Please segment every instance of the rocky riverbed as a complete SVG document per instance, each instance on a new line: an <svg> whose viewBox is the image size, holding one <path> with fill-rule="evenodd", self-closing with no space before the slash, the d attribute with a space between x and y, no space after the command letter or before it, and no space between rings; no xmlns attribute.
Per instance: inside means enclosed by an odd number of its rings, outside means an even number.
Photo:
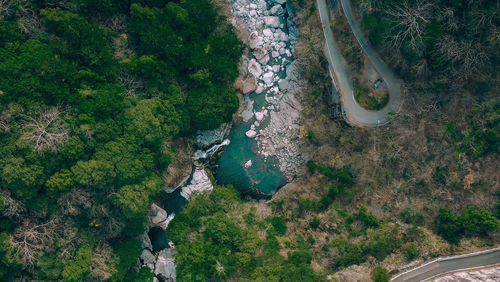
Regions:
<svg viewBox="0 0 500 282"><path fill-rule="evenodd" d="M246 42L249 48L248 56L243 56L240 71L240 76L236 83L244 95L245 107L239 114L244 122L253 122L245 134L249 138L255 139L257 146L257 153L267 158L273 156L277 158L279 168L289 182L302 172L303 162L300 150L300 114L302 107L297 96L301 90L301 79L293 60L294 46L297 34L297 29L293 21L294 11L290 3L285 0L234 0L232 4L232 23L239 29L248 29L243 34L249 34Z"/></svg>

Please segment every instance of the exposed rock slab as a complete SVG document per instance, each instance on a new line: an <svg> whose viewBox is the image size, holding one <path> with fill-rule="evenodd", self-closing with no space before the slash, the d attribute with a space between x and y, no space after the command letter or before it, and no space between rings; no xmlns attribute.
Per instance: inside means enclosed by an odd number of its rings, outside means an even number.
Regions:
<svg viewBox="0 0 500 282"><path fill-rule="evenodd" d="M191 180L189 184L181 188L181 196L182 196L187 199L194 193L197 192L201 192L206 191L213 190L213 185L203 167L196 167Z"/></svg>
<svg viewBox="0 0 500 282"><path fill-rule="evenodd" d="M159 252L158 257L156 261L155 268L155 274L159 276L160 274L165 280L170 281L168 280L175 281L176 279L175 260L174 259L175 249L168 248Z"/></svg>
<svg viewBox="0 0 500 282"><path fill-rule="evenodd" d="M232 124L230 123L224 123L218 128L214 130L208 130L200 131L200 130L196 132L195 143L199 148L203 149L207 149L218 143L221 143L229 134Z"/></svg>
<svg viewBox="0 0 500 282"><path fill-rule="evenodd" d="M166 228L168 224L167 222L168 216L166 211L154 203L151 206L151 210L153 215L151 216L150 217L151 226L153 227L157 226L166 229Z"/></svg>

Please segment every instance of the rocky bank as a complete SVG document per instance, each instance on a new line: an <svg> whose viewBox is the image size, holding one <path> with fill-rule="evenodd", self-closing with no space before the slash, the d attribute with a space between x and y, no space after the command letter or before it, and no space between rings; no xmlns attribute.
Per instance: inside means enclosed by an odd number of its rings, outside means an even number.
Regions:
<svg viewBox="0 0 500 282"><path fill-rule="evenodd" d="M141 267L148 266L155 275L155 281L175 281L176 277L174 256L175 252L175 247L173 243L166 238L166 234L162 234L167 242L163 248L159 250L154 250L152 239L151 230L156 229L155 232L164 233L168 225L175 215L175 213L167 214L167 211L154 203L151 205L149 217L150 228L139 236L143 250L139 259L139 263ZM180 189L180 196L188 200L193 193L199 193L205 191L213 190L213 185L203 165L196 162L193 167L191 175L174 190Z"/></svg>
<svg viewBox="0 0 500 282"><path fill-rule="evenodd" d="M285 0L234 0L232 4L232 23L239 29L249 29L244 34L249 34L246 42L249 48L248 56L243 56L240 68L240 75L236 84L244 94L245 108L239 113L244 122L253 121L251 128L246 132L246 137L256 139L259 154L265 157L276 156L279 161L279 168L290 181L302 172L303 160L299 148L301 143L300 136L300 121L302 106L297 98L301 91L301 77L293 61L294 45L297 34L297 29L293 20L294 10L289 2ZM260 95L264 95L264 105L257 107L253 102Z"/></svg>

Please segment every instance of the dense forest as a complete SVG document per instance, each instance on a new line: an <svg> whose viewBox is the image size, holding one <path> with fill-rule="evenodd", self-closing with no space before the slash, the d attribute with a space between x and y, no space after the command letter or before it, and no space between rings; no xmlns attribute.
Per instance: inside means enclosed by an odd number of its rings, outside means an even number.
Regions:
<svg viewBox="0 0 500 282"><path fill-rule="evenodd" d="M231 119L238 106L238 99L231 86L238 74L237 65L243 46L225 19L219 15L211 1L195 0L175 2L149 0L127 1L110 0L98 1L48 1L0 1L0 264L0 280L28 279L77 281L88 280L130 280L152 278L150 271L132 272L141 250L137 234L144 232L147 213L151 200L157 197L163 183L162 173L172 160L176 148L172 146L170 140L198 129L211 129Z"/></svg>

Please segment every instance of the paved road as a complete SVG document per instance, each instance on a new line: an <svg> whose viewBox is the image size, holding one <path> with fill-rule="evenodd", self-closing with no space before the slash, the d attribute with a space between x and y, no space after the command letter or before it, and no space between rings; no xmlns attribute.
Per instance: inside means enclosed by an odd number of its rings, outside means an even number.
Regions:
<svg viewBox="0 0 500 282"><path fill-rule="evenodd" d="M388 123L388 116L390 112L395 112L398 110L400 98L400 83L396 77L385 63L380 58L376 52L368 44L357 23L353 16L349 0L341 0L347 18L352 30L367 58L387 83L390 96L388 104L385 108L379 111L372 111L366 110L357 104L354 98L352 77L334 39L331 28L326 0L316 0L325 38L326 46L325 52L331 68L333 68L333 75L335 76L336 84L341 94L342 105L345 117L349 123L357 126L372 127L376 127Z"/></svg>
<svg viewBox="0 0 500 282"><path fill-rule="evenodd" d="M411 271L402 274L390 280L395 282L404 281L412 282L415 281L422 281L437 275L464 269L492 265L500 263L500 248L490 250L471 254L442 258L427 264L425 264Z"/></svg>

